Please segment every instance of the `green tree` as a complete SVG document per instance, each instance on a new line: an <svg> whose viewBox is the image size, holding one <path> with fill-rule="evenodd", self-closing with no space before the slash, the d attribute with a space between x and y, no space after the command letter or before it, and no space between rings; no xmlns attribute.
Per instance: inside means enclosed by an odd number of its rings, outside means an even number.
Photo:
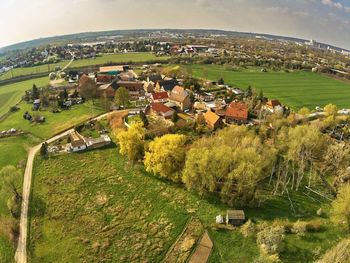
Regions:
<svg viewBox="0 0 350 263"><path fill-rule="evenodd" d="M48 155L48 143L44 142L45 143L42 143L40 150L40 155L44 158L46 158Z"/></svg>
<svg viewBox="0 0 350 263"><path fill-rule="evenodd" d="M299 109L298 114L302 116L304 118L308 117L310 114L310 110L306 107L301 107L303 108Z"/></svg>
<svg viewBox="0 0 350 263"><path fill-rule="evenodd" d="M7 167L2 168L0 172L0 184L1 194L2 198L7 199L7 205L12 215L12 216L17 217L19 216L20 207L20 203L22 199L22 196L20 192L21 186L21 175L20 171L13 166L5 166Z"/></svg>
<svg viewBox="0 0 350 263"><path fill-rule="evenodd" d="M224 79L221 77L220 77L218 81L218 85L224 85L225 83Z"/></svg>
<svg viewBox="0 0 350 263"><path fill-rule="evenodd" d="M178 118L178 113L175 111L172 116L171 120L174 124L175 123L178 121L179 117Z"/></svg>
<svg viewBox="0 0 350 263"><path fill-rule="evenodd" d="M98 92L97 87L95 81L89 78L80 86L79 92L82 97L87 100L92 100L93 105L94 103L94 97L95 99L98 95Z"/></svg>
<svg viewBox="0 0 350 263"><path fill-rule="evenodd" d="M34 83L32 88L32 92L31 96L32 94L32 99L34 100L39 99L40 95L40 93L36 85Z"/></svg>
<svg viewBox="0 0 350 263"><path fill-rule="evenodd" d="M257 197L256 193L260 185L259 182L270 175L272 164L275 158L276 153L273 147L262 144L259 137L252 131L243 126L234 126L220 131L217 134L209 138L203 138L195 142L187 154L185 166L183 173L183 181L187 188L196 190L200 192L218 192L224 201L231 204L248 204L254 201Z"/></svg>
<svg viewBox="0 0 350 263"><path fill-rule="evenodd" d="M331 216L332 221L337 224L345 226L349 231L350 227L350 184L348 183L340 187L336 200L335 199L332 203Z"/></svg>
<svg viewBox="0 0 350 263"><path fill-rule="evenodd" d="M119 87L115 94L115 102L117 105L125 107L128 103L130 99L130 97L129 93L127 89L123 87Z"/></svg>
<svg viewBox="0 0 350 263"><path fill-rule="evenodd" d="M169 134L157 138L149 144L148 150L145 154L145 158L144 163L147 171L158 174L162 177L169 179L175 182L181 181L181 175L182 169L184 165L185 159L185 150L186 136L182 135L173 134Z"/></svg>
<svg viewBox="0 0 350 263"><path fill-rule="evenodd" d="M147 128L149 124L149 123L148 119L144 111L140 111L140 115L139 113L141 119L143 123L143 126Z"/></svg>
<svg viewBox="0 0 350 263"><path fill-rule="evenodd" d="M143 124L139 123L137 123L133 125L126 131L119 132L116 136L120 147L120 152L121 154L126 156L129 160L134 162L142 159L143 158L144 150L144 138L145 134L143 126Z"/></svg>

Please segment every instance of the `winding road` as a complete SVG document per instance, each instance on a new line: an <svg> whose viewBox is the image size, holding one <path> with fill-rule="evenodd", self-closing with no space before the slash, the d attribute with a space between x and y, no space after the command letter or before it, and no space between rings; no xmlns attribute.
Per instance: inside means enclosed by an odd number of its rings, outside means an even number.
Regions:
<svg viewBox="0 0 350 263"><path fill-rule="evenodd" d="M28 226L28 214L30 197L32 178L33 164L35 156L39 151L41 147L41 143L39 145L32 147L29 152L25 171L23 181L23 188L22 197L21 212L19 230L20 230L18 242L15 257L15 261L18 263L27 263L27 248ZM51 143L59 139L68 135L74 131L74 127L71 128L51 138L46 141L47 143ZM108 116L111 113L109 112L96 117L90 120L99 120Z"/></svg>

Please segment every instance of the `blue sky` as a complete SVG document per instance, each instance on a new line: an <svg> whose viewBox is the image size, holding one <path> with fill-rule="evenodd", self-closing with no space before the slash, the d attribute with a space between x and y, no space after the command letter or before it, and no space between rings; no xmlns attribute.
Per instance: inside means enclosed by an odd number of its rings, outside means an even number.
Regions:
<svg viewBox="0 0 350 263"><path fill-rule="evenodd" d="M0 7L1 12L0 21L0 46L6 45L41 37L91 31L143 28L206 28L265 33L313 39L350 49L350 0L175 0L39 0L0 0Z"/></svg>

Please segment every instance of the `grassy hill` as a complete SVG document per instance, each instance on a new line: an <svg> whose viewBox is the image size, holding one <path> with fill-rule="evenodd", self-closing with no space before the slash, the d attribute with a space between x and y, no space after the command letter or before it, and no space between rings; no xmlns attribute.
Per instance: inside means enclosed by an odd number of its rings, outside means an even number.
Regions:
<svg viewBox="0 0 350 263"><path fill-rule="evenodd" d="M216 215L225 213L229 207L221 203L216 197L200 196L187 191L182 187L157 178L144 171L143 167L129 164L118 154L118 147L76 154L64 155L44 160L37 158L34 169L34 185L31 206L30 241L29 248L31 262L72 262L81 261L94 262L98 261L129 262L160 262L168 249L183 229L189 217L199 218L205 228L207 228L214 243L214 250L209 262L251 262L259 254L254 238L244 238L238 229L233 230L217 229L213 226ZM346 234L330 223L329 218L318 218L315 211L320 207L327 211L330 204L310 198L301 193L290 194L296 211L295 216L290 209L287 197L274 197L267 201L259 208L244 208L247 216L257 222L275 223L287 220L294 222L298 220L320 220L323 227L321 232L308 233L303 237L292 234L286 234L285 249L281 254L282 261L287 263L304 262L312 262Z"/></svg>
<svg viewBox="0 0 350 263"><path fill-rule="evenodd" d="M252 69L236 71L223 66L209 65L192 65L187 67L195 76L211 80L216 81L222 76L226 83L246 89L250 85L258 91L263 90L264 95L272 99L277 99L295 109L305 106L313 109L317 106L323 106L330 103L336 104L340 108L350 108L350 84L345 82L329 78L316 73L296 71L291 73L279 72L262 72L258 69Z"/></svg>

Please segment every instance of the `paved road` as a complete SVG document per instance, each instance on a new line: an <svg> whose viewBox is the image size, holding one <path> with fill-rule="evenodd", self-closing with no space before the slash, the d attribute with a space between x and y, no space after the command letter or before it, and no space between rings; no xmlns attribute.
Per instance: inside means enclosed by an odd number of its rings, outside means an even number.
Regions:
<svg viewBox="0 0 350 263"><path fill-rule="evenodd" d="M30 149L28 156L26 167L24 175L23 184L22 200L21 209L20 225L19 229L20 231L15 258L17 263L27 263L27 246L28 224L28 213L30 196L32 177L33 163L35 156L39 151L42 145L40 144ZM74 127L68 130L47 140L46 143L51 143L69 134L74 131ZM109 115L111 113L106 113L93 119L94 120L99 120Z"/></svg>

